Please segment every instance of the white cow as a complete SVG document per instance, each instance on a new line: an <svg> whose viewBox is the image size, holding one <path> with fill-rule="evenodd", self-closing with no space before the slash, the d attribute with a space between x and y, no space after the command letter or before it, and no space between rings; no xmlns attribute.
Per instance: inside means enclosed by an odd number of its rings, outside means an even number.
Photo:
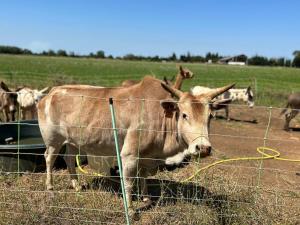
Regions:
<svg viewBox="0 0 300 225"><path fill-rule="evenodd" d="M252 91L250 85L248 88L240 89L231 89L216 97L217 100L222 100L227 99L232 101L230 102L238 101L242 101L247 103L250 108L252 108L254 105L254 95ZM201 86L196 86L192 88L191 87L190 92L191 94L196 95L202 94L211 91L215 89ZM219 109L225 109L226 117L227 120L230 120L229 115L228 103L227 105L226 103L223 107L219 107Z"/></svg>

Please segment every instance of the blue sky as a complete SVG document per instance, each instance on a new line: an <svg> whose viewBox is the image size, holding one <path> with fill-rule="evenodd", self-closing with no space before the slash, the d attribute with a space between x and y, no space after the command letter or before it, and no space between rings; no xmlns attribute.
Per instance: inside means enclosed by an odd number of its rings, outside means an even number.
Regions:
<svg viewBox="0 0 300 225"><path fill-rule="evenodd" d="M10 0L0 2L0 45L14 45L38 51L52 49L64 49L78 53L85 54L102 49L108 54L121 55L128 53L147 55L157 55L167 56L174 52L178 54L189 52L203 55L209 51L218 52L224 55L244 53L248 55L260 54L272 57L292 57L292 52L300 47L300 0L211 0L188 0L182 1L172 0L118 0L88 0L84 1L68 0L53 0L49 1L35 0Z"/></svg>

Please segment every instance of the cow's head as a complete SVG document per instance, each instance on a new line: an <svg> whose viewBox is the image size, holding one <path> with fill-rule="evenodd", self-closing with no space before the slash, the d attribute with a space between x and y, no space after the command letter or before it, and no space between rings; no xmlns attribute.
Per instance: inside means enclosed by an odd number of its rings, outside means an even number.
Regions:
<svg viewBox="0 0 300 225"><path fill-rule="evenodd" d="M189 69L183 68L181 65L178 67L179 71L179 72L183 79L189 79L193 77L194 76L193 71L192 73Z"/></svg>
<svg viewBox="0 0 300 225"><path fill-rule="evenodd" d="M3 95L1 101L2 101L2 105L11 113L12 120L14 120L14 113L16 112L18 103L17 102L17 95L14 91L9 89L7 85L2 81L1 81L0 85L1 89L5 92L5 95Z"/></svg>
<svg viewBox="0 0 300 225"><path fill-rule="evenodd" d="M39 101L46 93L49 89L48 87L44 88L45 89L39 90L35 89L33 90L27 87L19 87L21 88L17 89L17 96L18 94L17 100L20 106L25 108L35 106Z"/></svg>
<svg viewBox="0 0 300 225"><path fill-rule="evenodd" d="M203 157L210 155L211 151L211 144L209 140L208 133L208 129L210 116L212 107L217 107L217 101L212 104L212 100L216 97L234 86L234 84L212 90L204 94L198 95L193 95L187 92L183 92L177 89L175 89L163 83L162 85L172 96L179 101L169 100L165 100L160 103L165 110L166 115L170 115L176 112L177 123L178 125L177 129L178 129L179 136L184 143L188 146L188 150L189 154L199 154Z"/></svg>
<svg viewBox="0 0 300 225"><path fill-rule="evenodd" d="M254 96L253 91L252 91L250 86L246 89L245 96L246 94L246 99L247 103L251 109L254 105Z"/></svg>

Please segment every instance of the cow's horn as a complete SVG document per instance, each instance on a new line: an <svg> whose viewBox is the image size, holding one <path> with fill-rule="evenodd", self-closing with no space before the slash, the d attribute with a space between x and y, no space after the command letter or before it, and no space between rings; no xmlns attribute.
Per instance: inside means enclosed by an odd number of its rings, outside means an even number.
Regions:
<svg viewBox="0 0 300 225"><path fill-rule="evenodd" d="M171 94L179 99L182 95L182 92L180 90L173 88L166 84L161 82L162 87L167 91L171 93Z"/></svg>
<svg viewBox="0 0 300 225"><path fill-rule="evenodd" d="M41 90L40 89L40 93L44 93L48 91L50 88L51 87L47 87L45 88Z"/></svg>
<svg viewBox="0 0 300 225"><path fill-rule="evenodd" d="M232 85L228 85L220 88L217 88L207 93L207 96L211 99L212 99L223 93L228 90L235 86L235 84L230 84Z"/></svg>

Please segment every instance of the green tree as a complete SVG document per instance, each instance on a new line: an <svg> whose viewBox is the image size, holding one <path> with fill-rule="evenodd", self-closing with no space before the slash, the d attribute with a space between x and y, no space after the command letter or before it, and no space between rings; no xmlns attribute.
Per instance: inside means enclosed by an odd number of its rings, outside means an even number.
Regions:
<svg viewBox="0 0 300 225"><path fill-rule="evenodd" d="M185 62L187 62L187 56L183 54L184 55L180 55L180 61Z"/></svg>
<svg viewBox="0 0 300 225"><path fill-rule="evenodd" d="M264 66L269 65L269 61L267 57L262 57L264 56L255 55L257 56L254 56L248 59L248 64L251 65L255 65Z"/></svg>
<svg viewBox="0 0 300 225"><path fill-rule="evenodd" d="M300 54L300 50L295 50L293 53L293 54L295 57Z"/></svg>
<svg viewBox="0 0 300 225"><path fill-rule="evenodd" d="M282 67L285 66L285 60L286 62L285 58L281 57L282 58L278 58L277 61L277 65Z"/></svg>
<svg viewBox="0 0 300 225"><path fill-rule="evenodd" d="M96 58L105 58L105 52L102 50L100 50L96 52Z"/></svg>
<svg viewBox="0 0 300 225"><path fill-rule="evenodd" d="M300 54L296 55L293 61L293 66L298 67L299 69L300 65Z"/></svg>
<svg viewBox="0 0 300 225"><path fill-rule="evenodd" d="M204 63L206 61L204 57L199 55L196 55L191 57L191 62L199 62Z"/></svg>
<svg viewBox="0 0 300 225"><path fill-rule="evenodd" d="M68 56L66 51L61 49L60 48L57 52L57 56L61 56L65 57Z"/></svg>
<svg viewBox="0 0 300 225"><path fill-rule="evenodd" d="M56 54L54 50L50 49L49 48L47 55L50 56L56 56Z"/></svg>
<svg viewBox="0 0 300 225"><path fill-rule="evenodd" d="M23 54L23 49L19 48L20 47L10 46L0 46L0 53L7 54Z"/></svg>
<svg viewBox="0 0 300 225"><path fill-rule="evenodd" d="M237 57L237 61L240 62L247 62L248 57L245 55L241 55Z"/></svg>
<svg viewBox="0 0 300 225"><path fill-rule="evenodd" d="M177 56L175 52L173 53L172 54L169 58L170 61L176 61L177 60Z"/></svg>
<svg viewBox="0 0 300 225"><path fill-rule="evenodd" d="M127 55L123 56L123 59L128 60L136 60L137 57L133 54L129 53L130 54L125 54Z"/></svg>
<svg viewBox="0 0 300 225"><path fill-rule="evenodd" d="M292 63L293 62L289 59L288 58L285 62L285 67L291 67Z"/></svg>
<svg viewBox="0 0 300 225"><path fill-rule="evenodd" d="M33 54L31 50L27 49L23 49L23 54L28 55L32 55Z"/></svg>
<svg viewBox="0 0 300 225"><path fill-rule="evenodd" d="M271 66L277 66L278 64L277 59L275 58L270 58L268 64Z"/></svg>
<svg viewBox="0 0 300 225"><path fill-rule="evenodd" d="M206 55L205 59L207 60L205 61L213 60L211 61L215 63L216 62L221 58L222 58L218 53L214 53L208 52Z"/></svg>
<svg viewBox="0 0 300 225"><path fill-rule="evenodd" d="M68 55L71 57L76 57L76 55L74 51L70 51Z"/></svg>
<svg viewBox="0 0 300 225"><path fill-rule="evenodd" d="M159 56L157 55L152 57L151 56L151 61L153 61L157 62L161 60Z"/></svg>
<svg viewBox="0 0 300 225"><path fill-rule="evenodd" d="M190 53L191 52L187 52L187 54L186 58L187 62L191 62L191 59L192 57Z"/></svg>

